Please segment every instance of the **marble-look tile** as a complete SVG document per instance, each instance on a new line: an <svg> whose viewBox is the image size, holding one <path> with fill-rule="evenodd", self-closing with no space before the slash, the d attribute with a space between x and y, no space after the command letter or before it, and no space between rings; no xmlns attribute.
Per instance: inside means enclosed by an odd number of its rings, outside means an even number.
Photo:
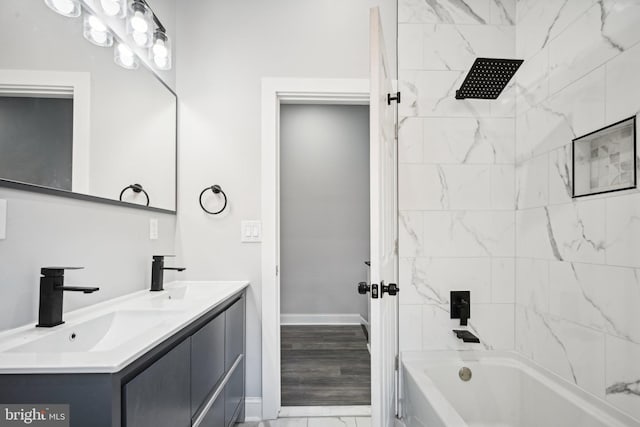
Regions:
<svg viewBox="0 0 640 427"><path fill-rule="evenodd" d="M635 269L602 265L561 262L550 262L550 313L558 317L600 330L624 339L640 343L640 313L637 309L640 305L640 280L639 271Z"/></svg>
<svg viewBox="0 0 640 427"><path fill-rule="evenodd" d="M606 400L621 410L628 413L638 419L640 419L640 365L638 362L640 359L640 345L613 337L607 335L606 340Z"/></svg>
<svg viewBox="0 0 640 427"><path fill-rule="evenodd" d="M308 419L306 418L280 418L276 420L270 420L251 423L252 422L242 423L236 424L236 427L307 427Z"/></svg>
<svg viewBox="0 0 640 427"><path fill-rule="evenodd" d="M534 56L523 63L515 75L516 89L516 109L517 115L523 114L530 108L537 105L548 97L549 93L549 81L548 48L544 48Z"/></svg>
<svg viewBox="0 0 640 427"><path fill-rule="evenodd" d="M520 160L558 148L563 147L573 139L604 126L605 73L604 66L593 72L568 86L560 92L549 99L529 109L516 119L516 158Z"/></svg>
<svg viewBox="0 0 640 427"><path fill-rule="evenodd" d="M516 303L520 305L534 310L539 313L545 313L549 312L550 289L549 284L549 262L545 260L522 258L516 259Z"/></svg>
<svg viewBox="0 0 640 427"><path fill-rule="evenodd" d="M561 258L554 235L547 209L543 208L536 208L516 211L516 232L517 236L516 245L516 251L517 257L546 259Z"/></svg>
<svg viewBox="0 0 640 427"><path fill-rule="evenodd" d="M438 189L441 196L438 204L432 205L428 208L433 210L440 209L468 210L485 209L491 209L491 167L479 165L438 165L426 167L434 167L437 171L437 180L427 185L429 189Z"/></svg>
<svg viewBox="0 0 640 427"><path fill-rule="evenodd" d="M398 69L415 70L423 69L423 46L424 30L422 25L418 24L398 24L398 41L397 45Z"/></svg>
<svg viewBox="0 0 640 427"><path fill-rule="evenodd" d="M469 321L470 328L476 332L484 347L488 349L514 349L514 336L515 328L513 320L514 318L514 304L476 304L472 303L471 314ZM472 292L471 300L474 300Z"/></svg>
<svg viewBox="0 0 640 427"><path fill-rule="evenodd" d="M515 186L515 167L511 165L502 165L498 166L493 166L490 168L491 176L491 201L490 208L496 210L514 210L516 205Z"/></svg>
<svg viewBox="0 0 640 427"><path fill-rule="evenodd" d="M314 418L308 418L308 427L357 427L356 423L356 419L353 417L318 417Z"/></svg>
<svg viewBox="0 0 640 427"><path fill-rule="evenodd" d="M405 118L400 120L398 126L398 159L399 163L422 163L423 159L423 138L423 120L418 118Z"/></svg>
<svg viewBox="0 0 640 427"><path fill-rule="evenodd" d="M409 164L400 164L398 177L399 181L399 210L408 210L446 209L448 205L448 189L446 180L441 169L435 165Z"/></svg>
<svg viewBox="0 0 640 427"><path fill-rule="evenodd" d="M418 351L422 350L422 305L409 305L401 304L399 312L399 341L400 351ZM402 284L400 285L404 292L406 285Z"/></svg>
<svg viewBox="0 0 640 427"><path fill-rule="evenodd" d="M515 236L514 217L512 212L504 211L459 211L455 212L424 212L424 252L426 256L463 257L486 256L497 256L506 257L513 256Z"/></svg>
<svg viewBox="0 0 640 427"><path fill-rule="evenodd" d="M424 147L424 163L484 164L513 164L514 159L515 124L512 118L426 118L423 123Z"/></svg>
<svg viewBox="0 0 640 427"><path fill-rule="evenodd" d="M422 212L412 211L399 211L399 257L413 257L423 255L424 220Z"/></svg>
<svg viewBox="0 0 640 427"><path fill-rule="evenodd" d="M620 196L610 197L606 199L606 253L607 263L613 265L635 267L640 267L640 193L633 193Z"/></svg>
<svg viewBox="0 0 640 427"><path fill-rule="evenodd" d="M491 263L491 303L515 303L515 286L516 282L515 269L515 258L492 258Z"/></svg>
<svg viewBox="0 0 640 427"><path fill-rule="evenodd" d="M626 0L601 0L591 8L551 42L549 47L550 65L550 92L554 93L630 47L640 40L640 34L637 30L637 23L640 18L640 2Z"/></svg>
<svg viewBox="0 0 640 427"><path fill-rule="evenodd" d="M403 95L403 101L399 106L399 115L403 117L419 116L424 117L491 117L491 103L484 100L455 100L455 92L461 85L466 75L466 71L428 71L400 70L399 81L400 90Z"/></svg>
<svg viewBox="0 0 640 427"><path fill-rule="evenodd" d="M356 426L359 427L371 427L371 418L369 417L356 417Z"/></svg>
<svg viewBox="0 0 640 427"><path fill-rule="evenodd" d="M637 45L614 58L606 64L606 123L613 123L634 115L640 110L640 44Z"/></svg>
<svg viewBox="0 0 640 427"><path fill-rule="evenodd" d="M491 0L491 23L497 25L515 25L516 17L516 0ZM514 39L515 42L515 36Z"/></svg>
<svg viewBox="0 0 640 427"><path fill-rule="evenodd" d="M477 57L513 58L515 53L515 32L512 26L447 25L433 24L425 24L423 28L422 58L424 62L421 68L425 70L460 70L466 73ZM407 45L413 49L413 41Z"/></svg>
<svg viewBox="0 0 640 427"><path fill-rule="evenodd" d="M398 23L421 23L474 24L488 24L491 20L491 0L432 0L428 1L420 0L398 0Z"/></svg>
<svg viewBox="0 0 640 427"><path fill-rule="evenodd" d="M552 151L549 154L549 204L571 203L572 199L572 170L571 143Z"/></svg>
<svg viewBox="0 0 640 427"><path fill-rule="evenodd" d="M549 188L548 180L549 174L548 170L549 166L548 155L543 154L521 162L516 167L516 204L518 209L524 209L543 206L548 204L549 196L548 192Z"/></svg>
<svg viewBox="0 0 640 427"><path fill-rule="evenodd" d="M448 304L450 300L450 290L470 290L473 296L472 301L476 303L491 303L491 259L487 257L476 257L474 258L411 258L401 260L401 269L404 270L402 285L407 292L400 302L404 304Z"/></svg>
<svg viewBox="0 0 640 427"><path fill-rule="evenodd" d="M517 55L526 60L548 45L553 39L571 24L574 20L588 9L597 0L547 0L543 2L538 0L520 0L517 5L518 10L517 41Z"/></svg>
<svg viewBox="0 0 640 427"><path fill-rule="evenodd" d="M558 254L554 253L554 257L559 260L595 263L605 263L605 199L599 199L578 201L571 204L566 204L549 206L547 210L550 221L550 227L553 233L548 236L553 237ZM544 228L539 231L544 233Z"/></svg>
<svg viewBox="0 0 640 427"><path fill-rule="evenodd" d="M604 373L605 357L605 338L603 333L566 321L538 313L534 310L517 307L516 312L516 349L539 364L592 393L602 398L604 394L605 377Z"/></svg>
<svg viewBox="0 0 640 427"><path fill-rule="evenodd" d="M516 86L515 81L511 80L497 99L490 101L491 109L491 117L505 117L513 118L516 114Z"/></svg>

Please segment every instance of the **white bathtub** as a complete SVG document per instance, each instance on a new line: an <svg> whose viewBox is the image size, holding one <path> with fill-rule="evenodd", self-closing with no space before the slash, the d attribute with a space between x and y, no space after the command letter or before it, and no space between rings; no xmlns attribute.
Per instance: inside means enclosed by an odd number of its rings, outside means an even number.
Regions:
<svg viewBox="0 0 640 427"><path fill-rule="evenodd" d="M601 427L640 426L640 422L626 415L554 374L545 371L513 352L437 351L424 353L406 353L402 355L402 406L403 420L407 427L461 427L465 426L556 427ZM473 377L467 382L460 379L458 372L463 367L469 367Z"/></svg>

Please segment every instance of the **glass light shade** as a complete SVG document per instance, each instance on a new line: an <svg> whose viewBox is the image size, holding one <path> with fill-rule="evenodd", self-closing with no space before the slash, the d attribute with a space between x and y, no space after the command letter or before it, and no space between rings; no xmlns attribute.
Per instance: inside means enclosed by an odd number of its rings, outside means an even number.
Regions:
<svg viewBox="0 0 640 427"><path fill-rule="evenodd" d="M113 37L109 30L101 20L95 16L87 13L84 17L83 35L87 40L96 45L104 47L108 47L113 45Z"/></svg>
<svg viewBox="0 0 640 427"><path fill-rule="evenodd" d="M153 14L146 4L138 0L133 0L130 4L127 16L127 31L138 46L143 47L150 47L152 43L153 31Z"/></svg>
<svg viewBox="0 0 640 427"><path fill-rule="evenodd" d="M172 68L171 57L171 43L169 37L164 32L159 30L154 33L153 43L149 51L149 56L156 68L163 70L168 70Z"/></svg>
<svg viewBox="0 0 640 427"><path fill-rule="evenodd" d="M105 15L113 17L118 17L120 18L126 16L126 0L100 0L99 2L102 9Z"/></svg>
<svg viewBox="0 0 640 427"><path fill-rule="evenodd" d="M137 69L139 64L136 56L132 49L124 43L118 43L114 49L114 59L115 63L126 69Z"/></svg>
<svg viewBox="0 0 640 427"><path fill-rule="evenodd" d="M64 16L71 17L79 17L81 13L81 6L79 0L45 0L46 5L57 13Z"/></svg>

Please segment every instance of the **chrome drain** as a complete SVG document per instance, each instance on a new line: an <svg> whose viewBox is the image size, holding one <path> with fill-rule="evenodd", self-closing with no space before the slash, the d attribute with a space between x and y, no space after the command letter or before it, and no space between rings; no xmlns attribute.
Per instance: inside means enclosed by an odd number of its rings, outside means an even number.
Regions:
<svg viewBox="0 0 640 427"><path fill-rule="evenodd" d="M466 382L470 380L472 377L472 371L467 367L462 367L459 371L458 373L459 377L461 380Z"/></svg>

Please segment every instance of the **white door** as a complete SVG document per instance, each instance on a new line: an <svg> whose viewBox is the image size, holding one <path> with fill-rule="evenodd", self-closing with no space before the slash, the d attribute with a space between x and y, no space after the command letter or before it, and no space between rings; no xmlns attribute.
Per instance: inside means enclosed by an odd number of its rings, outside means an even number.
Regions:
<svg viewBox="0 0 640 427"><path fill-rule="evenodd" d="M371 298L371 345L372 393L371 397L372 415L372 427L390 427L394 425L396 398L396 358L398 350L397 323L398 297L384 292L382 287L397 283L397 150L395 132L396 107L394 101L389 104L387 96L392 92L392 88L378 8L372 8L370 15L370 185L371 211L371 281L372 285ZM377 296L374 285L378 287Z"/></svg>

